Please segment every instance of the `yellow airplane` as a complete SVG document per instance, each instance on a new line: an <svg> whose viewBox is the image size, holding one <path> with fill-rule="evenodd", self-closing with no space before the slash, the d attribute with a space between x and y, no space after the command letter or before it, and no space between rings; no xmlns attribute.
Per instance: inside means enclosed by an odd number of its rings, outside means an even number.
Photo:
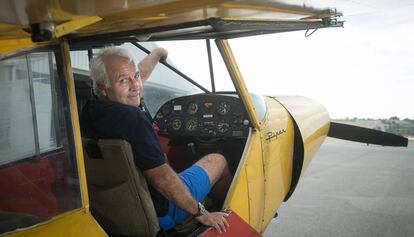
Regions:
<svg viewBox="0 0 414 237"><path fill-rule="evenodd" d="M231 211L230 230L223 236L256 236L262 234L284 201L288 200L317 150L327 136L359 142L395 146L407 146L407 138L372 130L331 122L327 110L315 101L301 97L263 96L250 93L245 84L227 40L233 38L301 30L311 32L316 29L344 26L338 18L343 14L317 1L318 5L305 5L303 1L201 0L173 0L77 1L67 0L53 1L27 0L23 1L2 1L0 9L0 109L0 235L11 236L160 236L169 234L160 232L142 175L137 171L126 178L141 182L131 188L131 182L126 183L124 173L116 169L120 162L114 162L111 170L100 166L100 162L124 152L126 157L123 165L128 166L128 145L120 141L97 141L82 139L79 126L78 112L84 101L91 96L88 61L99 48L111 45L121 45L142 54L147 53L153 42L172 40L185 42L192 40L204 45L211 79L208 85L186 75L165 61L146 84L144 97L145 109L153 120L165 152L169 157L171 166L178 170L186 167L204 153L219 150L227 157L233 177L232 183L222 206L213 208ZM216 48L219 52L232 82L233 90L220 92L219 85L225 79L215 78L213 53ZM195 233L192 228L180 232L195 235L214 236L214 231L201 227ZM129 191L136 195L132 200L122 195Z"/></svg>

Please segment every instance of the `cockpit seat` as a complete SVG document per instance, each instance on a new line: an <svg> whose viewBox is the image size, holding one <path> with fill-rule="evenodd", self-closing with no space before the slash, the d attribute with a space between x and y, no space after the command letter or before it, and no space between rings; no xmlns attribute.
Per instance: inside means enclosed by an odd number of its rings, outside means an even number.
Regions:
<svg viewBox="0 0 414 237"><path fill-rule="evenodd" d="M96 140L83 138L84 155L91 211L96 219L107 233L112 236L156 236L159 228L155 210L151 199L146 180L141 171L137 169L134 163L132 150L130 144L123 140Z"/></svg>

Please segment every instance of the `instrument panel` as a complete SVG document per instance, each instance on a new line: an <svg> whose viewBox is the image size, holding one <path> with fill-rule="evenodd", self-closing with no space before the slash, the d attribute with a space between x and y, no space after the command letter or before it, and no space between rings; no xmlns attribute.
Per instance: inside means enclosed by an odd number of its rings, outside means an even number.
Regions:
<svg viewBox="0 0 414 237"><path fill-rule="evenodd" d="M247 137L250 123L241 101L236 95L204 94L198 94L176 98L166 102L155 115L154 122L160 129L158 134L170 136L189 136L212 137Z"/></svg>

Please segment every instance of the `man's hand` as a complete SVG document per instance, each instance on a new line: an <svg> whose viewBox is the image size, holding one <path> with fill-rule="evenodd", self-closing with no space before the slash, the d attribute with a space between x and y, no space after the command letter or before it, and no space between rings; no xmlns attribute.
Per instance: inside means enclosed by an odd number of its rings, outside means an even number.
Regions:
<svg viewBox="0 0 414 237"><path fill-rule="evenodd" d="M201 223L206 226L211 226L215 228L220 234L227 231L225 229L229 227L229 223L227 221L228 214L224 212L213 212L211 213L207 211L206 213L200 216L194 218L197 220Z"/></svg>

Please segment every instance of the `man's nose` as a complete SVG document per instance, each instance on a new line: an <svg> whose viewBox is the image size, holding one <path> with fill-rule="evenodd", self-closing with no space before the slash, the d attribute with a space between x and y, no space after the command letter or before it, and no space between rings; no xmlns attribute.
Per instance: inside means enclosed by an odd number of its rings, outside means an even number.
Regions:
<svg viewBox="0 0 414 237"><path fill-rule="evenodd" d="M130 78L130 83L131 89L136 90L138 90L140 88L140 84L139 81L133 78L131 80Z"/></svg>

